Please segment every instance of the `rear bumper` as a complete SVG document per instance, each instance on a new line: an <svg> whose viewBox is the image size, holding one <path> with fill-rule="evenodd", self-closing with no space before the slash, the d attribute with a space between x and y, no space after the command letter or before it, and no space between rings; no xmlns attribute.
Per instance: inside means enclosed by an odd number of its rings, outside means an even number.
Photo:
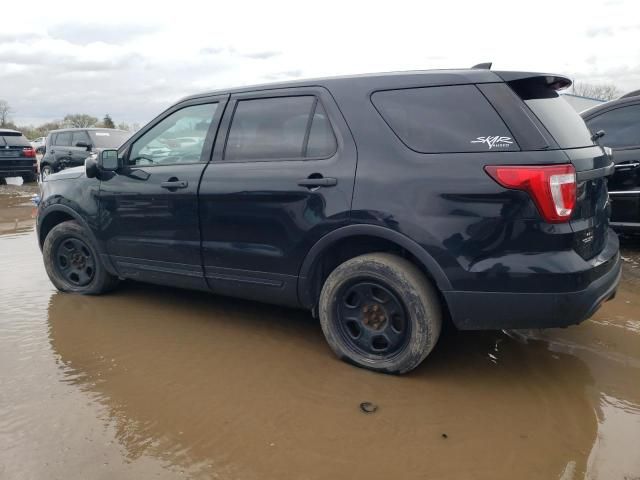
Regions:
<svg viewBox="0 0 640 480"><path fill-rule="evenodd" d="M37 174L37 165L35 159L31 162L6 162L0 161L0 177L16 177L28 174Z"/></svg>
<svg viewBox="0 0 640 480"><path fill-rule="evenodd" d="M610 234L609 240L604 252L609 252L609 257L605 261L607 268L600 276L592 281L584 290L569 292L539 292L535 293L511 292L481 292L459 291L443 292L449 307L453 322L460 330L517 329L563 327L579 323L590 317L606 301L614 297L621 276L622 264L618 248L618 241L614 234ZM581 275L579 271L574 275Z"/></svg>

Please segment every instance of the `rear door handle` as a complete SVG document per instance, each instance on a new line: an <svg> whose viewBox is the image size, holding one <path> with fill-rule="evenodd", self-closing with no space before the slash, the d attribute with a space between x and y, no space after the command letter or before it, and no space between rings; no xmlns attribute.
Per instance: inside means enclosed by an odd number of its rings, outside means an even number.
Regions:
<svg viewBox="0 0 640 480"><path fill-rule="evenodd" d="M318 178L308 178L297 181L299 186L304 186L309 188L318 187L328 187L337 185L337 179L329 177L322 177Z"/></svg>
<svg viewBox="0 0 640 480"><path fill-rule="evenodd" d="M188 182L186 181L172 180L173 181L169 181L163 182L159 185L163 188L170 189L168 190L185 188L188 186Z"/></svg>

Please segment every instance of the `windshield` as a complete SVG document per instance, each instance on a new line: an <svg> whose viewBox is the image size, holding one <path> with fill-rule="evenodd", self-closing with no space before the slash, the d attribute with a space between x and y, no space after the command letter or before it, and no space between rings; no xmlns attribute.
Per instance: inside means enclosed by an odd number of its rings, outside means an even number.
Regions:
<svg viewBox="0 0 640 480"><path fill-rule="evenodd" d="M93 146L97 148L117 148L123 144L130 136L129 132L118 130L113 130L93 130L88 132L91 138Z"/></svg>

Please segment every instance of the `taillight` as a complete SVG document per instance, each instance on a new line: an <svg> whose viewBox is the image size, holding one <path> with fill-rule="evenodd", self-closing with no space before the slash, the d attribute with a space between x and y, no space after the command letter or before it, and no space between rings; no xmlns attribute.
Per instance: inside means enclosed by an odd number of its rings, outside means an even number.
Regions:
<svg viewBox="0 0 640 480"><path fill-rule="evenodd" d="M570 163L561 165L529 166L486 166L485 171L502 186L506 188L521 190L528 192L531 196L544 220L550 223L559 223L568 221L573 211L576 201L576 179L575 168Z"/></svg>
<svg viewBox="0 0 640 480"><path fill-rule="evenodd" d="M36 156L35 150L31 147L27 147L23 148L23 156L30 158L35 158Z"/></svg>

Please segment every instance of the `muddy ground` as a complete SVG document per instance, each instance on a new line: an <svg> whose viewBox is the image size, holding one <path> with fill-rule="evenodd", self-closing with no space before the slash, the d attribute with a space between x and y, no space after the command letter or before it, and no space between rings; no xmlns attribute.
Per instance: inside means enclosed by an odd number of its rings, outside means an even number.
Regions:
<svg viewBox="0 0 640 480"><path fill-rule="evenodd" d="M56 293L46 276L35 237L30 198L37 186L0 185L0 479L106 479L181 478L260 479L640 479L640 241L624 241L625 272L618 296L582 325L565 329L529 332L447 333L427 361L411 374L400 377L378 375L336 361L324 341L319 325L307 313L186 291L128 283L106 297L86 297ZM365 400L379 406L374 414L363 414L358 407Z"/></svg>

